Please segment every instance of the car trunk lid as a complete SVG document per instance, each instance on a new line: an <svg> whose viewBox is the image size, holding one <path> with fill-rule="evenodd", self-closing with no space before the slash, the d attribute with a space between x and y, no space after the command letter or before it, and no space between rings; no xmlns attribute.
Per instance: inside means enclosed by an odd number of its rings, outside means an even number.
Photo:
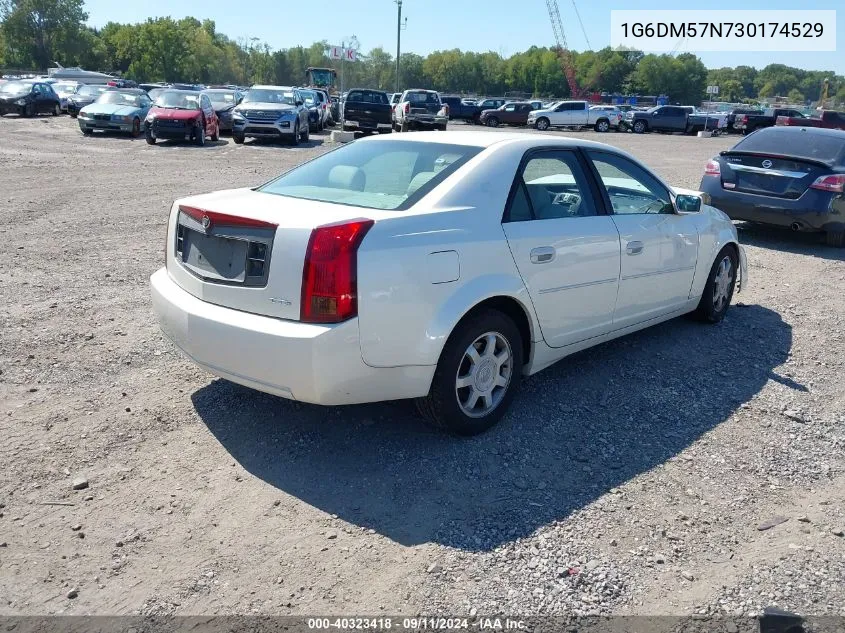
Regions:
<svg viewBox="0 0 845 633"><path fill-rule="evenodd" d="M728 190L787 199L798 199L818 177L829 172L829 167L823 163L802 158L745 152L728 151L721 154L723 168L721 174L723 187Z"/></svg>
<svg viewBox="0 0 845 633"><path fill-rule="evenodd" d="M303 272L306 253L314 228L361 218L362 210L355 207L279 196L246 189L237 189L183 199L174 204L170 217L167 245L167 265L170 276L180 287L203 301L251 313L293 320L300 320Z"/></svg>

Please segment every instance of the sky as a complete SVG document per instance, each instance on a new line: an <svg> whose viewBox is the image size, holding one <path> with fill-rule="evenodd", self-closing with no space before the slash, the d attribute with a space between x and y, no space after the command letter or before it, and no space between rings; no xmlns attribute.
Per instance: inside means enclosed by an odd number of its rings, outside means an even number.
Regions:
<svg viewBox="0 0 845 633"><path fill-rule="evenodd" d="M170 16L176 19L187 16L215 20L218 31L232 38L257 38L274 49L310 44L321 39L338 46L345 37L356 36L363 52L379 46L395 54L396 46L397 4L392 0L319 0L315 2L291 0L250 0L246 6L232 0L145 0L141 3L110 0L85 0L90 24L97 28L109 22L139 22L151 17ZM545 0L497 0L446 2L439 0L403 0L403 20L407 16L407 28L402 31L402 51L424 55L433 51L456 48L481 52L491 50L507 56L533 46L552 46L554 42ZM690 46L680 49L698 54L709 68L744 64L760 68L770 63L779 63L815 70L831 70L845 75L845 4L840 0L808 0L798 3L793 0L742 0L741 9L837 9L837 52L811 53L714 52L698 53ZM572 50L599 49L610 44L610 11L614 9L673 9L684 8L675 0L574 0L587 33L582 32L572 0L557 0L569 45Z"/></svg>

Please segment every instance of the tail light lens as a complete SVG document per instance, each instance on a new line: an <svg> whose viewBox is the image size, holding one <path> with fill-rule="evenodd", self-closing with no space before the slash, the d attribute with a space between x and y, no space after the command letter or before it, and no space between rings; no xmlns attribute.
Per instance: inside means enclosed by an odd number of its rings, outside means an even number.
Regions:
<svg viewBox="0 0 845 633"><path fill-rule="evenodd" d="M410 108L410 103L408 102L407 101L404 105L404 112L405 114L409 114Z"/></svg>
<svg viewBox="0 0 845 633"><path fill-rule="evenodd" d="M704 173L705 176L712 176L717 177L721 175L719 162L711 159L706 165Z"/></svg>
<svg viewBox="0 0 845 633"><path fill-rule="evenodd" d="M747 124L748 120L748 115L742 115L738 117L739 119L739 123L743 125Z"/></svg>
<svg viewBox="0 0 845 633"><path fill-rule="evenodd" d="M304 263L300 318L302 322L319 323L337 323L357 316L357 251L364 237L374 224L373 220L362 219L338 224L322 226L313 230L310 237Z"/></svg>
<svg viewBox="0 0 845 633"><path fill-rule="evenodd" d="M833 175L823 176L815 180L813 184L810 185L810 188L835 193L843 193L845 190L845 174L837 174Z"/></svg>

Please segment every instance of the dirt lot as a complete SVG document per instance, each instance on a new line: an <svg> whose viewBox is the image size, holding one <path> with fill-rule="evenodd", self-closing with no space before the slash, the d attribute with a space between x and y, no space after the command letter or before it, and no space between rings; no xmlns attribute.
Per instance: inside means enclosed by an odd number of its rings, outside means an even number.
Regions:
<svg viewBox="0 0 845 633"><path fill-rule="evenodd" d="M469 441L445 437L425 428L408 402L326 409L284 401L217 380L185 361L159 333L149 303L148 276L162 265L166 215L174 197L261 182L326 148L320 135L304 148L232 143L228 139L200 148L111 137L83 138L69 117L22 120L0 118L0 460L0 614L383 614L706 613L749 614L771 604L809 614L845 614L845 391L843 387L845 252L823 246L817 237L743 227L752 283L719 327L679 319L576 356L525 381L510 413L494 431ZM697 186L705 161L734 140L584 133L632 151L678 186ZM89 487L71 490L80 476Z"/></svg>

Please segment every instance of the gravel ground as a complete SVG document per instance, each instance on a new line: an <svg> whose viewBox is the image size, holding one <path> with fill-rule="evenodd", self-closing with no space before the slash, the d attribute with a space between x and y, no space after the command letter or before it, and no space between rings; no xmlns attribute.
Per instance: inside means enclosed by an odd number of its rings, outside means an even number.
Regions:
<svg viewBox="0 0 845 633"><path fill-rule="evenodd" d="M174 197L227 187L255 185L328 148L321 134L303 148L221 142L201 148L112 137L83 138L69 117L22 120L0 117L0 418L2 425L0 492L0 614L564 614L753 614L770 605L815 615L845 615L845 456L845 394L842 383L845 336L845 252L825 247L816 236L740 227L749 258L751 284L718 327L678 319L568 359L526 381L504 422L484 436L463 441L431 432L405 402L327 409L285 401L212 378L182 358L159 333L149 304L148 276L162 264L166 214ZM678 186L696 187L706 159L735 140L580 133L628 149Z"/></svg>

